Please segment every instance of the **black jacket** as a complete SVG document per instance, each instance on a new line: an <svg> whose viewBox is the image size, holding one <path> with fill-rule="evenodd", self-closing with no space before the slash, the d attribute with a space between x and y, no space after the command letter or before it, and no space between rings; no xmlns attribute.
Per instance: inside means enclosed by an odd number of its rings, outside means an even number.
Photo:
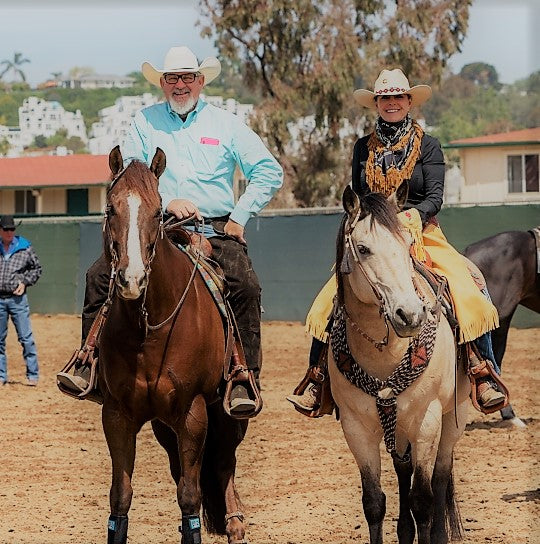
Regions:
<svg viewBox="0 0 540 544"><path fill-rule="evenodd" d="M424 133L421 143L420 156L413 171L409 184L409 190L407 202L405 208L415 208L419 211L423 224L438 213L441 208L443 200L445 168L444 159L439 140ZM352 169L352 187L358 195L368 189L365 177L365 167L368 157L368 148L367 143L371 134L358 139L354 147Z"/></svg>

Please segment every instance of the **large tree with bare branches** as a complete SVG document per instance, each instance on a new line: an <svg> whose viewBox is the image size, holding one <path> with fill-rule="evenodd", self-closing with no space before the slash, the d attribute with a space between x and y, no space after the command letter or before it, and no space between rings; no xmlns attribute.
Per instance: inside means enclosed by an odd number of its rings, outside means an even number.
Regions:
<svg viewBox="0 0 540 544"><path fill-rule="evenodd" d="M222 59L240 72L247 86L262 97L252 125L265 139L284 167L286 175L284 188L275 200L274 206L313 205L328 203L349 180L351 147L355 131L345 130L346 119L360 116L352 109L351 98L353 89L360 83L370 88L380 68L401 66L413 82L437 83L449 57L459 49L467 28L469 0L276 0L200 0L205 19L203 23L203 34L214 37Z"/></svg>

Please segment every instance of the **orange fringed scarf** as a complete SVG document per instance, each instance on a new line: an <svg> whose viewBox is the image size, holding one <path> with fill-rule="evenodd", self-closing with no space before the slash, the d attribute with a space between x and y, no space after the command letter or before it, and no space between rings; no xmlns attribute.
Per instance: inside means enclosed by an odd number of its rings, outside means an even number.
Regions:
<svg viewBox="0 0 540 544"><path fill-rule="evenodd" d="M366 180L370 188L374 192L379 192L388 197L400 184L403 180L411 178L412 173L420 155L421 142L424 132L417 122L413 121L411 130L406 134L394 145L389 148L393 151L405 148L410 138L414 138L411 149L401 169L398 169L394 166L390 166L385 176L381 165L377 164L376 157L380 157L386 149L383 143L382 144L374 131L368 141L369 156L366 165Z"/></svg>

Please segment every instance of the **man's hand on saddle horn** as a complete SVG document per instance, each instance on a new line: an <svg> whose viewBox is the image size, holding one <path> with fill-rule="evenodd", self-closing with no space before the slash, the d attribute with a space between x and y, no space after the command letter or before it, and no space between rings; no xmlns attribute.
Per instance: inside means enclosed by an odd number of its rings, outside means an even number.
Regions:
<svg viewBox="0 0 540 544"><path fill-rule="evenodd" d="M202 222L202 216L199 210L191 201L184 199L173 199L168 205L166 211L175 216L180 220L187 219L192 217Z"/></svg>

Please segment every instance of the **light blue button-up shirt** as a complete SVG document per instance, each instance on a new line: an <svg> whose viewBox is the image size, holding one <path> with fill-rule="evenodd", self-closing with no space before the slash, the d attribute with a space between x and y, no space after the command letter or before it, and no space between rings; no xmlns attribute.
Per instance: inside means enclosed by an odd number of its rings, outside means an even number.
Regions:
<svg viewBox="0 0 540 544"><path fill-rule="evenodd" d="M125 163L137 158L150 165L157 147L165 151L167 166L159 181L159 190L164 210L173 199L187 199L194 203L205 218L220 217L230 213L231 219L241 225L245 225L249 219L263 209L283 183L283 169L265 146L259 136L243 123L235 114L209 104L200 98L197 105L184 121L164 102L144 108L135 115L130 131L122 150ZM235 205L233 190L233 176L237 164L249 182L244 193Z"/></svg>

